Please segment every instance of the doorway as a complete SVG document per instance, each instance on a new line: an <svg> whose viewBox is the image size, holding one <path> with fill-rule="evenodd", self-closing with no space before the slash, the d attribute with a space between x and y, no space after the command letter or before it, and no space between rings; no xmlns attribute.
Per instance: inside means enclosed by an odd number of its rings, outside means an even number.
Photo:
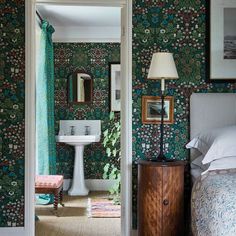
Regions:
<svg viewBox="0 0 236 236"><path fill-rule="evenodd" d="M131 74L132 61L131 44L132 40L131 33L131 16L132 18L131 2L126 2L122 1L114 3L114 1L87 1L57 1L41 1L41 3L70 5L68 4L87 6L85 5L96 6L119 6L123 8L122 13L121 60L121 65L122 69L121 73L126 79L122 81L121 108L122 109L121 122L122 129L121 130L122 141L121 146L121 169L122 173L121 186L121 200L122 204L121 215L121 235L130 235L131 231L131 179L132 157L132 111L131 107L132 93L132 79ZM27 16L26 24L27 34L26 40L27 42L26 59L27 70L26 77L26 141L26 187L25 228L29 235L33 235L34 229L34 200L34 181L33 181L35 173L30 172L30 167L35 166L35 160L29 156L34 156L35 131L35 102L33 98L35 91L35 81L29 78L35 78L35 39L34 33L35 25L32 19L35 19L35 12L36 8L35 2L28 3L26 8Z"/></svg>

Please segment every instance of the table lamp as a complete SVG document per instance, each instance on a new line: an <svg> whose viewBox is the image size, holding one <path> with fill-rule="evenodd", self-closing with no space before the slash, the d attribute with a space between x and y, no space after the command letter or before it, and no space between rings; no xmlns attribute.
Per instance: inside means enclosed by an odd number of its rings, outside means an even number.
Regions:
<svg viewBox="0 0 236 236"><path fill-rule="evenodd" d="M158 52L153 54L151 64L149 69L148 78L149 79L157 80L161 80L161 116L160 133L161 131L160 138L160 152L157 158L151 161L164 162L169 160L165 157L163 149L164 149L163 139L164 125L164 116L165 112L164 108L165 90L165 80L172 79L178 79L178 75L176 67L172 53L162 52Z"/></svg>

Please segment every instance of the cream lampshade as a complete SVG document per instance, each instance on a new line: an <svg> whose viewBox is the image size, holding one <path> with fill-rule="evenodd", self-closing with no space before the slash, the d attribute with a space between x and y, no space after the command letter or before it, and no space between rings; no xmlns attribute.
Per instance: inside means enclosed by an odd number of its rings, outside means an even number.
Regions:
<svg viewBox="0 0 236 236"><path fill-rule="evenodd" d="M178 75L174 60L173 55L172 53L162 52L156 52L158 53L154 53L152 59L151 64L149 69L148 78L149 79L161 80L161 90L164 91L164 80L169 79L178 79Z"/></svg>

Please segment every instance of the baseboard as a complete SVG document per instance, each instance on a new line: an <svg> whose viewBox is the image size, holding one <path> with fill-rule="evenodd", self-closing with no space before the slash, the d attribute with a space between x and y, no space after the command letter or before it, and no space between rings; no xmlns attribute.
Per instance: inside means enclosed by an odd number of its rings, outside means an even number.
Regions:
<svg viewBox="0 0 236 236"><path fill-rule="evenodd" d="M25 236L27 235L24 227L2 227L4 228L0 228L0 235L3 236Z"/></svg>
<svg viewBox="0 0 236 236"><path fill-rule="evenodd" d="M85 181L87 188L91 191L108 191L116 182L116 180L112 180L96 179L86 179ZM63 189L66 191L70 188L72 179L64 179Z"/></svg>

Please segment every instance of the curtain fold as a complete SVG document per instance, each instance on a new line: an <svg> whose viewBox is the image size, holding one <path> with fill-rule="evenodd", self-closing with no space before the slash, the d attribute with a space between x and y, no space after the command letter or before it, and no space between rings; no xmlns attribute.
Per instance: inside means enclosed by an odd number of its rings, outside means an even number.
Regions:
<svg viewBox="0 0 236 236"><path fill-rule="evenodd" d="M56 174L56 144L55 139L54 116L54 53L53 48L52 35L55 30L48 22L44 20L41 25L40 43L37 58L37 64L36 87L36 141L36 158L37 162L36 169L36 174L43 175Z"/></svg>

